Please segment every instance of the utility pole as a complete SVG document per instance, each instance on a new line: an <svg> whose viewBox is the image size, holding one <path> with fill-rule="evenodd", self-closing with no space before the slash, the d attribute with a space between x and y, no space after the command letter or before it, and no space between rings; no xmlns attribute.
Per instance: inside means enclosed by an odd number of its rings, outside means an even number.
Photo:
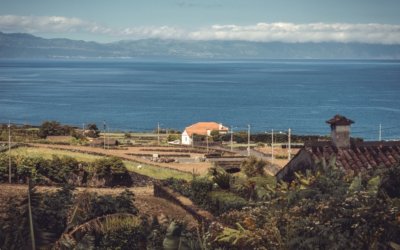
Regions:
<svg viewBox="0 0 400 250"><path fill-rule="evenodd" d="M104 145L103 146L105 147L103 147L105 151L106 147L106 123L107 122L103 121L103 125L104 137Z"/></svg>
<svg viewBox="0 0 400 250"><path fill-rule="evenodd" d="M206 136L206 143L207 149L207 153L209 153L209 146L208 133Z"/></svg>
<svg viewBox="0 0 400 250"><path fill-rule="evenodd" d="M380 123L379 125L379 141L383 140L382 139L382 127Z"/></svg>
<svg viewBox="0 0 400 250"><path fill-rule="evenodd" d="M289 127L288 132L288 159L290 162L291 156L291 130Z"/></svg>
<svg viewBox="0 0 400 250"><path fill-rule="evenodd" d="M248 144L247 151L247 155L250 156L250 123L248 126Z"/></svg>
<svg viewBox="0 0 400 250"><path fill-rule="evenodd" d="M107 139L107 148L109 151L110 147L109 138L111 136L108 136ZM107 128L107 134L109 134L110 129L108 125Z"/></svg>
<svg viewBox="0 0 400 250"><path fill-rule="evenodd" d="M160 129L160 125L158 121L157 128L157 141L159 146L160 144L160 137L159 133Z"/></svg>
<svg viewBox="0 0 400 250"><path fill-rule="evenodd" d="M231 135L230 146L232 152L233 150L233 126L231 126Z"/></svg>
<svg viewBox="0 0 400 250"><path fill-rule="evenodd" d="M11 168L11 124L9 120L8 129L8 138L9 154L9 182L11 185L11 177L12 173Z"/></svg>
<svg viewBox="0 0 400 250"><path fill-rule="evenodd" d="M272 128L271 139L271 160L273 164L274 158L274 144L273 146L274 142L274 131Z"/></svg>

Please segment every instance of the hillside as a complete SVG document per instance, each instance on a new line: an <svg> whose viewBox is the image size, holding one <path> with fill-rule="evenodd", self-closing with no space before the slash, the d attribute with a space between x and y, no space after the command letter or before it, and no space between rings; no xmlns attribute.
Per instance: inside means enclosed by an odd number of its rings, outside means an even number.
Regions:
<svg viewBox="0 0 400 250"><path fill-rule="evenodd" d="M12 34L0 33L0 58L120 58L143 57L202 58L208 59L212 58L229 59L400 59L400 45L363 44L355 43L293 43L271 42L223 41L166 40L156 39L149 39L129 41L122 41L104 44L100 43L66 39L46 39L27 34L16 33Z"/></svg>

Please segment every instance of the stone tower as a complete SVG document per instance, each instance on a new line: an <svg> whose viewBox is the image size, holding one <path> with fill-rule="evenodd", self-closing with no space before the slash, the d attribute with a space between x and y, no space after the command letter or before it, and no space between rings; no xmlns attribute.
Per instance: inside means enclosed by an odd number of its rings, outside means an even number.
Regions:
<svg viewBox="0 0 400 250"><path fill-rule="evenodd" d="M331 136L333 144L338 148L346 148L350 147L350 127L352 123L354 123L355 122L345 117L338 114L329 120L325 122L329 124L330 124L331 130Z"/></svg>

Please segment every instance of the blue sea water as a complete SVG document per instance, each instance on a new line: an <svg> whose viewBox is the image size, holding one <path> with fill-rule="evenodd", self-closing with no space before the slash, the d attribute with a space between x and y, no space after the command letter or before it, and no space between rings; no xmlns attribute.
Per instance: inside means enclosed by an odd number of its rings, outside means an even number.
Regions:
<svg viewBox="0 0 400 250"><path fill-rule="evenodd" d="M400 139L400 61L335 61L313 60L268 60L213 61L197 60L165 60L161 59L147 60L129 60L0 60L0 122L6 122L38 124L45 120L55 120L68 124L80 126L84 123L94 122L101 126L104 119L112 130L122 130L141 131L153 130L159 121L161 127L181 129L190 124L200 121L216 121L239 130L245 130L250 123L253 131L286 130L290 127L295 134L329 134L329 128L325 121L338 113L346 116L355 121L352 130L352 135L371 140L377 140L379 124L382 124L383 139Z"/></svg>

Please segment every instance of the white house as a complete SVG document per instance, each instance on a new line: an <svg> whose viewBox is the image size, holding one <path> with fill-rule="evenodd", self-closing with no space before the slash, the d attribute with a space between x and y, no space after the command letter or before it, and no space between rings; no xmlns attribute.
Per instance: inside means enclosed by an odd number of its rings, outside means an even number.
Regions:
<svg viewBox="0 0 400 250"><path fill-rule="evenodd" d="M193 141L193 136L194 134L199 135L210 136L212 131L217 131L221 134L225 134L227 133L229 129L221 124L220 123L212 122L199 122L185 128L184 132L182 134L182 138L181 143L184 145L191 145Z"/></svg>

